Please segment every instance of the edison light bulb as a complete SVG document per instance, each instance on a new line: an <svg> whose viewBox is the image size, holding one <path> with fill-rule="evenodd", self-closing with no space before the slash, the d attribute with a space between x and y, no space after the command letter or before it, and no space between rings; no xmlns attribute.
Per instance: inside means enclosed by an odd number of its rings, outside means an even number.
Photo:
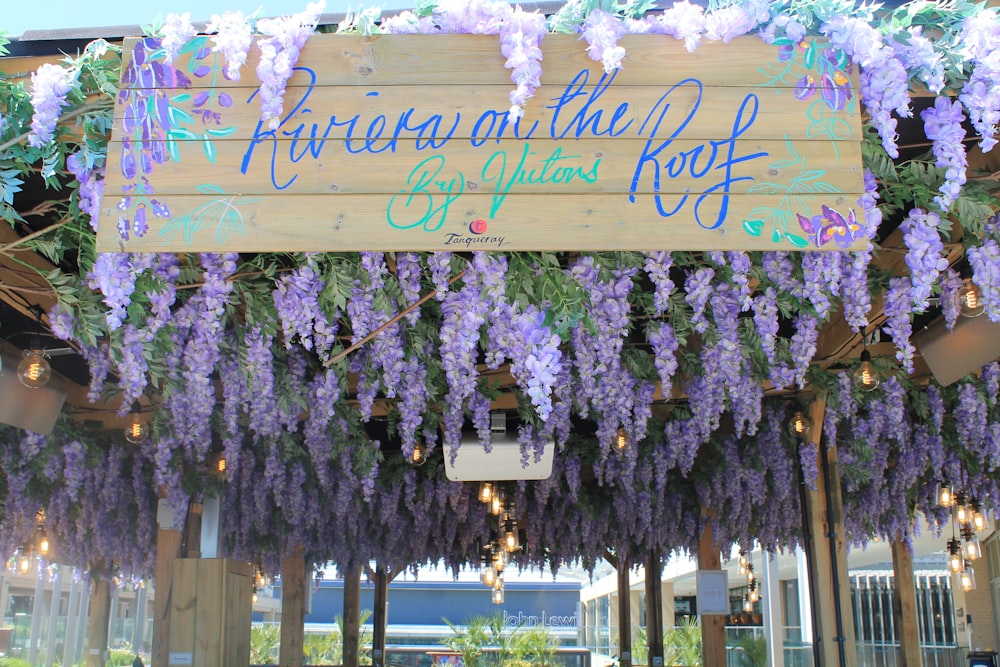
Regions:
<svg viewBox="0 0 1000 667"><path fill-rule="evenodd" d="M875 390L880 385L880 379L878 374L874 369L871 363L871 354L866 348L861 355L861 363L859 367L853 374L854 384L863 391L868 392Z"/></svg>
<svg viewBox="0 0 1000 667"><path fill-rule="evenodd" d="M979 286L975 284L971 278L964 278L962 282L962 287L958 290L957 297L959 304L959 309L962 316L969 317L976 317L980 315L984 312L985 308Z"/></svg>
<svg viewBox="0 0 1000 667"><path fill-rule="evenodd" d="M50 547L50 543L46 532L41 528L39 537L38 542L39 553L44 556L48 554Z"/></svg>
<svg viewBox="0 0 1000 667"><path fill-rule="evenodd" d="M974 534L970 537L966 539L965 546L965 558L970 561L977 560L981 555L981 547L979 539Z"/></svg>
<svg viewBox="0 0 1000 667"><path fill-rule="evenodd" d="M967 592L976 588L975 577L974 571L971 567L967 567L960 575L960 580L962 589Z"/></svg>
<svg viewBox="0 0 1000 667"><path fill-rule="evenodd" d="M502 604L504 601L504 593L503 589L494 589L492 593L492 602L495 604Z"/></svg>
<svg viewBox="0 0 1000 667"><path fill-rule="evenodd" d="M27 553L20 555L19 565L19 569L22 574L27 574L30 568L30 557Z"/></svg>
<svg viewBox="0 0 1000 667"><path fill-rule="evenodd" d="M414 444L409 463L416 467L422 466L426 461L426 451L423 443L418 442Z"/></svg>
<svg viewBox="0 0 1000 667"><path fill-rule="evenodd" d="M47 384L51 376L51 367L43 350L37 349L32 349L23 351L23 357L18 366L17 371L18 378L23 385L30 388L39 388Z"/></svg>
<svg viewBox="0 0 1000 667"><path fill-rule="evenodd" d="M619 453L623 453L628 449L630 440L627 431L623 428L619 427L612 441L612 449Z"/></svg>
<svg viewBox="0 0 1000 667"><path fill-rule="evenodd" d="M482 502L486 504L490 504L493 496L493 485L488 482L482 482L480 486L478 498Z"/></svg>
<svg viewBox="0 0 1000 667"><path fill-rule="evenodd" d="M945 483L940 484L937 497L939 506L944 507L951 507L954 503L954 495L949 484Z"/></svg>
<svg viewBox="0 0 1000 667"><path fill-rule="evenodd" d="M753 604L747 595L744 598L744 603L743 607L744 611L748 613L752 612L753 608Z"/></svg>
<svg viewBox="0 0 1000 667"><path fill-rule="evenodd" d="M811 421L803 414L801 410L797 410L789 422L789 430L792 435L798 438L803 438L807 437L811 428Z"/></svg>
<svg viewBox="0 0 1000 667"><path fill-rule="evenodd" d="M492 564L485 567L481 576L481 582L488 587L492 587L497 577L497 572L495 567Z"/></svg>
<svg viewBox="0 0 1000 667"><path fill-rule="evenodd" d="M147 437L148 433L147 429L139 413L136 412L132 414L132 419L124 431L126 440L131 443L138 444L144 442Z"/></svg>

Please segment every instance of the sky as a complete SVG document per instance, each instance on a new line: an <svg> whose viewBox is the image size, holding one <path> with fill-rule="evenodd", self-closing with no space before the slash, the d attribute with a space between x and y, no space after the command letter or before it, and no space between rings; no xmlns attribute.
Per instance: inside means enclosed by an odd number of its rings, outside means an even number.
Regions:
<svg viewBox="0 0 1000 667"><path fill-rule="evenodd" d="M208 21L213 13L221 13L226 10L239 10L249 14L261 7L260 16L281 16L303 11L309 0L35 0L0 0L0 31L10 36L18 36L29 30L42 30L120 25L139 25L152 23L158 16L162 18L171 13L191 12L192 21ZM380 6L384 9L413 7L414 1L408 0L327 0L325 12L334 13L362 7Z"/></svg>

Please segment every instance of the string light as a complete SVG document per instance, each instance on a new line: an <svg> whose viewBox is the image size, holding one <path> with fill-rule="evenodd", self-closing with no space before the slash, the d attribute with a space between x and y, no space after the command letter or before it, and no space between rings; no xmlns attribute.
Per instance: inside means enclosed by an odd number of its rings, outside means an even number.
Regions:
<svg viewBox="0 0 1000 667"><path fill-rule="evenodd" d="M962 551L961 546L957 539L952 538L948 540L947 544L948 560L948 564L950 571L957 574L964 568L964 560L962 556Z"/></svg>
<svg viewBox="0 0 1000 667"><path fill-rule="evenodd" d="M853 378L855 386L863 391L868 392L874 391L880 385L880 377L873 367L871 361L871 353L865 348L860 355L861 363L854 373Z"/></svg>
<svg viewBox="0 0 1000 667"><path fill-rule="evenodd" d="M623 427L619 427L616 432L611 444L612 450L618 453L624 453L630 448L631 439L627 431Z"/></svg>
<svg viewBox="0 0 1000 667"><path fill-rule="evenodd" d="M408 460L409 464L415 467L419 467L426 463L427 458L425 446L422 442L415 442L411 455Z"/></svg>
<svg viewBox="0 0 1000 667"><path fill-rule="evenodd" d="M146 440L148 436L148 429L141 413L141 407L139 403L135 402L132 407L130 415L130 420L124 431L125 438L129 443L136 444L140 444Z"/></svg>
<svg viewBox="0 0 1000 667"><path fill-rule="evenodd" d="M40 349L40 345L35 340L33 349L25 350L22 354L22 359L17 368L17 377L24 386L31 388L41 388L49 382L51 375L51 366L44 350Z"/></svg>
<svg viewBox="0 0 1000 667"><path fill-rule="evenodd" d="M962 284L957 293L957 298L961 315L970 318L977 317L985 311L985 305L982 299L982 293L978 285L974 283L971 277L966 277L962 279Z"/></svg>
<svg viewBox="0 0 1000 667"><path fill-rule="evenodd" d="M791 419L788 426L790 434L798 438L806 439L811 431L812 423L801 410L796 410Z"/></svg>

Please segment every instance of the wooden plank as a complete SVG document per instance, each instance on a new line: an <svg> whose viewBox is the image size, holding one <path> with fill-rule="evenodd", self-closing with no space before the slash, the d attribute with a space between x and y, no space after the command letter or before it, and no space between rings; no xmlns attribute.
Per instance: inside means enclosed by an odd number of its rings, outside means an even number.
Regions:
<svg viewBox="0 0 1000 667"><path fill-rule="evenodd" d="M619 555L616 567L617 581L618 613L617 612L618 630L619 664L623 667L632 667L631 647L632 643L631 634L632 621L631 617L630 582L630 563L627 553L623 551Z"/></svg>
<svg viewBox="0 0 1000 667"><path fill-rule="evenodd" d="M193 665L195 656L195 642L197 622L197 608L199 591L198 576L198 559L181 558L175 561L170 604L170 627L168 667Z"/></svg>
<svg viewBox="0 0 1000 667"><path fill-rule="evenodd" d="M891 541L891 548L894 576L894 600L893 609L895 616L895 627L899 629L900 653L898 667L920 667L923 663L919 632L919 620L913 564L913 556L910 545L901 540L896 539Z"/></svg>
<svg viewBox="0 0 1000 667"><path fill-rule="evenodd" d="M786 141L737 142L735 155L761 155L740 170L739 180L723 181L721 172L702 174L703 168L722 168L713 154L718 149L696 141L678 141L670 147L674 162L663 161L662 178L654 178L652 165L644 172L648 177L636 179L636 157L644 151L646 140L621 140L610 144L599 140L540 140L502 148L494 143L476 147L466 142L453 145L446 158L418 149L414 141L398 142L390 161L382 154L352 153L348 142L341 140L324 142L320 160L308 160L308 149L293 141L284 140L252 147L236 141L217 141L213 148L217 167L200 175L201 180L230 194L276 196L275 183L285 186L281 194L323 194L331 197L346 194L395 194L408 184L428 182L440 173L455 174L468 193L510 193L545 194L557 190L566 194L690 193L704 189L708 179L720 183L720 192L745 194L765 188L770 191L795 192L808 165L824 165L812 171L811 183L829 192L864 192L860 143L843 142L837 160L831 160L829 142L803 141L794 146L799 161L790 160ZM160 201L167 195L192 193L201 184L183 157L202 154L202 141L176 141L175 150L182 159L165 162L157 171L155 196ZM108 192L121 192L126 181L118 167L112 167L105 184ZM121 152L122 143L112 141L108 151ZM295 163L305 155L308 163Z"/></svg>
<svg viewBox="0 0 1000 667"><path fill-rule="evenodd" d="M470 84L511 85L511 71L506 68L498 37L494 35L439 34L427 35L377 35L313 34L306 44L289 85L345 86L435 85ZM738 37L727 44L706 41L693 53L688 52L681 41L665 35L624 35L617 41L628 53L621 69L615 73L615 82L620 85L663 85L665 80L676 81L694 77L707 85L731 85L735 82L766 82L777 77L796 64L781 60L779 47L766 44L755 36ZM545 36L541 47L544 55L542 82L571 79L582 70L588 72L588 83L596 81L603 72L602 64L589 58L583 42L575 35L551 34ZM201 76L194 75L199 65L224 68L224 61L220 54L197 50L211 45L207 38L190 42L176 62L178 69L187 72L193 88L230 88L246 84L207 72ZM255 43L241 72L241 81L254 80L260 53ZM132 60L135 38L124 42L123 62L127 66ZM793 85L797 77L785 76L783 85ZM203 59L191 63L190 55L204 55Z"/></svg>
<svg viewBox="0 0 1000 667"><path fill-rule="evenodd" d="M169 642L171 627L171 603L173 588L174 564L179 555L182 535L180 530L166 530L159 526L157 533L157 545L154 581L154 622L151 655L152 665L156 667L167 666L169 659Z"/></svg>
<svg viewBox="0 0 1000 667"><path fill-rule="evenodd" d="M725 624L727 616L723 614L702 614L699 609L702 633L703 665L726 665L726 651ZM721 570L721 560L719 548L715 541L711 524L706 522L699 539L697 550L698 570Z"/></svg>
<svg viewBox="0 0 1000 667"><path fill-rule="evenodd" d="M343 617L343 667L359 667L360 621L360 580L362 568L356 564L351 564L344 569Z"/></svg>
<svg viewBox="0 0 1000 667"><path fill-rule="evenodd" d="M762 223L757 237L745 231L742 221L787 210L790 203L782 196L725 195L700 197L683 195L636 195L632 204L625 195L614 199L599 195L537 195L435 194L425 192L391 197L360 195L294 195L258 198L219 194L207 202L200 196L172 196L163 198L172 213L168 226L150 214L147 218L151 230L142 238L132 235L123 243L110 234L98 236L98 251L189 251L208 248L217 251L237 247L246 252L290 251L441 250L559 250L570 246L577 250L654 249L674 250L727 249L760 250L796 249L785 238L774 239L771 228ZM851 210L859 220L862 214L856 203L859 194L839 194L824 202L814 202L808 211L815 215L827 203L846 217ZM118 210L103 206L100 227L114 229L118 222ZM693 214L713 225L724 212L726 217L717 229L704 228L691 221ZM658 211L673 212L688 223L678 227ZM802 235L793 222L789 232ZM850 248L858 249L864 243L856 242ZM832 242L822 248L837 249Z"/></svg>
<svg viewBox="0 0 1000 667"><path fill-rule="evenodd" d="M108 649L107 643L109 626L110 602L110 588L108 580L103 576L98 576L93 579L90 600L88 640L87 646L86 667L104 667Z"/></svg>
<svg viewBox="0 0 1000 667"><path fill-rule="evenodd" d="M253 566L249 563L236 560L227 560L223 614L224 618L224 631L227 639L224 645L220 665L240 665L249 663L251 634Z"/></svg>
<svg viewBox="0 0 1000 667"><path fill-rule="evenodd" d="M305 562L303 546L297 546L282 560L281 584L282 582L279 667L302 667L304 662L304 618L306 585Z"/></svg>
<svg viewBox="0 0 1000 667"><path fill-rule="evenodd" d="M664 629L663 586L662 577L663 563L658 551L650 549L647 553L644 582L645 592L646 627L647 645L647 664L651 667L662 667L664 652ZM671 625L673 625L673 619L671 614Z"/></svg>
<svg viewBox="0 0 1000 667"><path fill-rule="evenodd" d="M658 136L668 136L682 125L684 139L718 139L720 127L733 127L734 113L751 96L757 97L756 112L741 137L748 140L776 139L837 141L858 139L853 129L860 120L859 101L853 96L841 110L824 109L824 120L831 121L829 133L824 133L816 115L790 113L799 102L794 99L794 89L779 86L763 88L744 85L708 87L693 84L597 87L590 85L575 89L568 98L565 90L550 82L541 87L516 127L506 122L511 85L444 85L435 87L431 96L425 86L402 85L367 89L343 86L315 87L288 87L285 97L285 113L280 128L274 131L259 124L261 114L257 87L252 85L227 90L230 106L220 104L220 90L198 94L190 89L168 88L157 92L171 102L169 106L190 116L190 121L174 110L173 121L197 133L234 129L226 138L244 141L265 136L284 138L362 139L395 134L401 138L429 137L432 133L442 138L494 141L499 138L577 138L592 124L609 125L612 112L625 107L627 118L614 124L615 139L632 139L650 135L659 120ZM116 105L114 126L116 136L135 127L156 104ZM600 109L608 110L599 118L591 115ZM819 100L824 89L820 86L814 96Z"/></svg>
<svg viewBox="0 0 1000 667"><path fill-rule="evenodd" d="M225 603L225 569L226 561L222 559L185 559L185 563L190 562L195 566L197 589L197 596L194 610L193 667L211 667L222 664L221 659L222 648L227 638L223 632L223 617L222 613Z"/></svg>

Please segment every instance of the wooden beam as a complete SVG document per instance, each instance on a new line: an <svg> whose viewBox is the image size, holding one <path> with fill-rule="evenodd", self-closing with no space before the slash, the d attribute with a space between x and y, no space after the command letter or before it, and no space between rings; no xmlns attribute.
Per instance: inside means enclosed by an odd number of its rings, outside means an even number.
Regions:
<svg viewBox="0 0 1000 667"><path fill-rule="evenodd" d="M344 576L343 625L342 629L343 639L343 667L359 667L360 619L360 579L362 570L360 565L352 565L345 569Z"/></svg>
<svg viewBox="0 0 1000 667"><path fill-rule="evenodd" d="M618 555L617 570L618 612L619 663L620 667L631 667L632 663L631 644L631 614L629 572L630 566L627 554L623 552Z"/></svg>
<svg viewBox="0 0 1000 667"><path fill-rule="evenodd" d="M302 667L304 660L304 625L306 580L304 548L300 545L293 548L290 554L284 558L282 565L281 615L279 661L279 667Z"/></svg>
<svg viewBox="0 0 1000 667"><path fill-rule="evenodd" d="M726 665L726 651L725 628L726 614L704 614L698 609L701 621L704 665ZM721 570L721 559L719 549L715 542L711 525L707 522L699 538L697 557L699 570Z"/></svg>
<svg viewBox="0 0 1000 667"><path fill-rule="evenodd" d="M919 618L917 606L912 554L909 546L904 540L894 539L891 543L894 577L894 592L893 609L896 627L899 631L900 649L898 667L920 667L923 663L920 644L919 629Z"/></svg>
<svg viewBox="0 0 1000 667"><path fill-rule="evenodd" d="M646 619L647 651L649 667L662 667L664 651L664 625L662 599L662 560L657 552L651 549L647 554L645 567Z"/></svg>
<svg viewBox="0 0 1000 667"><path fill-rule="evenodd" d="M151 667L168 667L169 660L170 614L173 583L174 564L180 553L183 532L173 526L173 514L165 507L166 501L161 499L161 509L158 513L157 547L154 577L154 620L151 653Z"/></svg>
<svg viewBox="0 0 1000 667"><path fill-rule="evenodd" d="M372 663L372 667L382 667L385 663L386 628L387 624L387 606L388 586L390 579L386 566L380 563L376 566L374 580L375 584L374 599L373 622Z"/></svg>
<svg viewBox="0 0 1000 667"><path fill-rule="evenodd" d="M86 667L103 667L107 656L110 606L110 587L105 572L93 580L91 589L89 619L88 646L86 660Z"/></svg>
<svg viewBox="0 0 1000 667"><path fill-rule="evenodd" d="M812 560L810 572L816 574L813 590L816 594L812 597L817 625L814 629L814 640L819 648L820 664L816 667L856 667L857 655L854 643L854 625L847 571L847 559L842 496L836 448L828 446L822 440L822 425L825 412L825 402L817 398L810 406L809 417L813 425L808 438L815 449L820 473L815 481L816 490L806 493L806 507L811 541L808 555Z"/></svg>

